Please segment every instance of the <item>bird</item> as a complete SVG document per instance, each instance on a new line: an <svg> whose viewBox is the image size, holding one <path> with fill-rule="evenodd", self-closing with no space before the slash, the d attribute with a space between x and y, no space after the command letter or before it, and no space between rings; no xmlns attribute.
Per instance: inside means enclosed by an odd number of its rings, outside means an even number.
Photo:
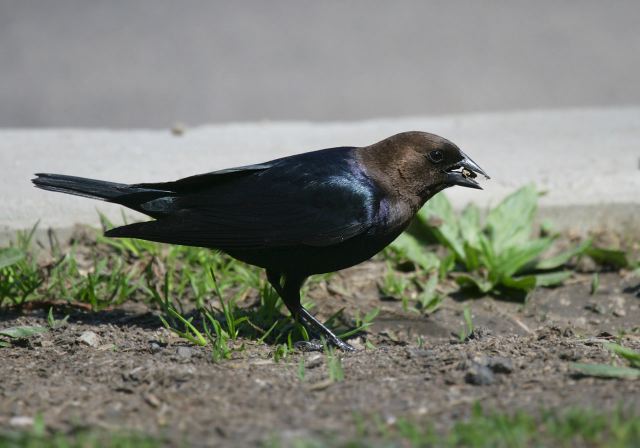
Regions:
<svg viewBox="0 0 640 448"><path fill-rule="evenodd" d="M32 181L37 188L100 200L121 205L147 215L154 220L129 224L107 230L104 236L135 238L158 242L208 248L223 252L238 260L265 269L267 278L294 318L314 334L345 351L354 351L353 347L339 338L301 305L300 289L309 276L342 270L368 260L387 246L406 229L420 208L437 193L453 185L482 190L476 175L491 178L453 142L434 134L418 131L409 131L394 135L368 146L346 146L316 150L256 164L215 171L166 182L125 184L58 174L37 173Z"/></svg>

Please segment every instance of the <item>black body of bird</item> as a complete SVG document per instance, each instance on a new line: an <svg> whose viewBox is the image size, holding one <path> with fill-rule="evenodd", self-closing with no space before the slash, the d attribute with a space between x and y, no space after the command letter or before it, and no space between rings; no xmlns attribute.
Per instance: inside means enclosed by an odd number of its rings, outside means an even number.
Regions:
<svg viewBox="0 0 640 448"><path fill-rule="evenodd" d="M39 188L103 200L122 205L152 217L153 221L130 224L107 231L105 236L138 238L153 241L216 249L244 262L265 268L268 279L295 317L343 350L353 350L319 322L301 306L299 290L308 276L343 269L367 260L392 242L408 225L416 213L428 199L443 189L456 185L480 189L475 174L488 175L453 143L439 136L422 132L404 132L366 147L344 147L325 149L287 157L260 164L228 169L161 183L122 184L55 174L37 174L33 182Z"/></svg>

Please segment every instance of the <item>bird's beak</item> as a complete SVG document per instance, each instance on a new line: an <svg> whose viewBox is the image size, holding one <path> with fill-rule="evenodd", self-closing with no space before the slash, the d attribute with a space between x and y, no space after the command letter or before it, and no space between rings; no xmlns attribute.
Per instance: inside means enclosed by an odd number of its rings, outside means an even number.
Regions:
<svg viewBox="0 0 640 448"><path fill-rule="evenodd" d="M478 174L482 175L487 179L491 179L481 167L465 154L461 150L462 160L446 170L447 174L447 183L450 185L457 185L477 189L482 189L482 188L475 179Z"/></svg>

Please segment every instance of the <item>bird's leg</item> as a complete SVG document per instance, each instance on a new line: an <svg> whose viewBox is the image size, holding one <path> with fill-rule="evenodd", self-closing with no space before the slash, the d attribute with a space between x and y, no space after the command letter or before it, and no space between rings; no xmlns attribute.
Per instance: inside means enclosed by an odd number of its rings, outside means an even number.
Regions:
<svg viewBox="0 0 640 448"><path fill-rule="evenodd" d="M283 300L296 321L300 322L300 315L292 310L292 307L288 305L290 302L285 299L285 293L281 281L283 276L280 272L269 270L267 270L266 273L268 281ZM323 348L321 344L308 341L299 341L295 343L296 347L301 348L305 351L322 351ZM300 286L304 280L304 279L300 282ZM299 302L299 296L298 298L298 304Z"/></svg>
<svg viewBox="0 0 640 448"><path fill-rule="evenodd" d="M303 323L303 325L328 341L335 346L344 351L355 351L353 347L343 341L307 311L300 303L300 289L306 278L304 277L286 276L284 284L281 288L282 292L280 294L285 304L294 317Z"/></svg>
<svg viewBox="0 0 640 448"><path fill-rule="evenodd" d="M309 326L322 336L324 336L330 343L344 351L355 351L355 348L349 344L343 341L336 335L307 311L304 307L300 306L299 314L301 319Z"/></svg>
<svg viewBox="0 0 640 448"><path fill-rule="evenodd" d="M278 272L270 270L266 270L267 279L271 285L273 287L280 297L283 297L283 289L281 284L282 274Z"/></svg>

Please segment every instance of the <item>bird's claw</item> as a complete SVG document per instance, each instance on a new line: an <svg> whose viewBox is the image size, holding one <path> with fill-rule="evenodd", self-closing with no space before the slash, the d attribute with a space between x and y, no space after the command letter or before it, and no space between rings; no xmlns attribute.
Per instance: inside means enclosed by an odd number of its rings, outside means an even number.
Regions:
<svg viewBox="0 0 640 448"><path fill-rule="evenodd" d="M337 347L343 351L348 352L352 352L356 350L354 347L347 343L338 339L337 341L332 341L334 345L338 346Z"/></svg>
<svg viewBox="0 0 640 448"><path fill-rule="evenodd" d="M324 351L324 346L322 342L316 339L309 341L299 341L294 343L294 348L301 351L306 352L320 352ZM338 339L336 340L330 340L330 344L335 346L341 350L346 352L350 352L355 351L355 348L349 344Z"/></svg>
<svg viewBox="0 0 640 448"><path fill-rule="evenodd" d="M322 342L315 340L311 341L299 341L294 343L294 348L301 351L306 352L313 352L317 351L322 352L324 348Z"/></svg>

